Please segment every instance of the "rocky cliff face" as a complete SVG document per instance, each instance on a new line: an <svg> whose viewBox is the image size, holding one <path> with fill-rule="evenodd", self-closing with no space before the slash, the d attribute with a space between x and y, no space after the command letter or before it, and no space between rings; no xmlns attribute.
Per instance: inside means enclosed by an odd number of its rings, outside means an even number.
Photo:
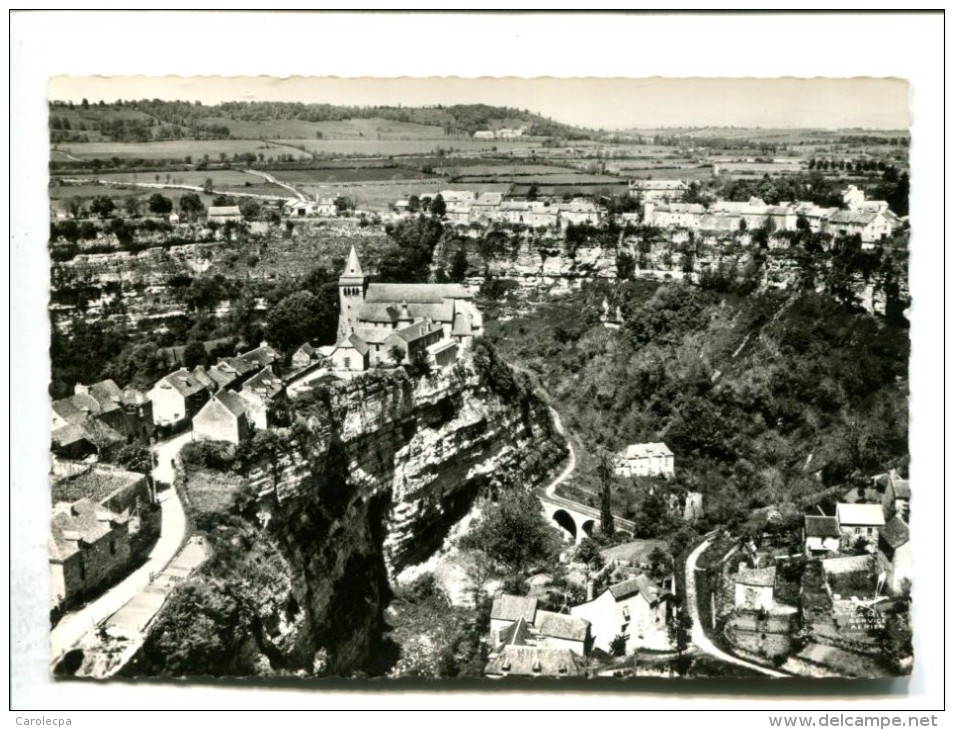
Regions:
<svg viewBox="0 0 954 730"><path fill-rule="evenodd" d="M411 379L403 371L371 372L351 382L334 385L297 403L296 455L278 478L268 528L288 563L295 602L303 612L287 665L310 668L317 651L327 657L325 670L335 675L370 669L383 628L383 610L389 598L389 578L405 567L423 561L438 548L452 526L466 514L477 497L508 488L528 489L542 482L566 454L562 440L554 430L547 406L535 395L522 375L515 374L488 349L479 347L474 356L427 378Z"/></svg>

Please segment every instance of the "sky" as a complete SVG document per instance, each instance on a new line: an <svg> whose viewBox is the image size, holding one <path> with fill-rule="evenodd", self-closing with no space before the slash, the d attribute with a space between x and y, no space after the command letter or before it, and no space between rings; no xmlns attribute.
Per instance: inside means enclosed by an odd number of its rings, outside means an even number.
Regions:
<svg viewBox="0 0 954 730"><path fill-rule="evenodd" d="M514 77L480 78L438 77L425 78L239 77L56 76L50 80L49 99L78 102L85 98L93 102L149 98L189 100L210 104L226 101L287 101L365 106L382 105L426 106L439 104L482 103L526 109L565 123L592 128L615 129L694 126L786 128L808 127L831 128L907 129L909 125L909 85L905 80L885 78L774 78L518 78Z"/></svg>

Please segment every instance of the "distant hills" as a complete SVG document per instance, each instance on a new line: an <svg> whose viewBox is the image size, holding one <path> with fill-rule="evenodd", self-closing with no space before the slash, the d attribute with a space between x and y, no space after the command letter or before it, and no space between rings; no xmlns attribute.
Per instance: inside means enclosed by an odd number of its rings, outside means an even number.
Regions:
<svg viewBox="0 0 954 730"><path fill-rule="evenodd" d="M52 141L86 141L143 142L176 139L242 139L251 137L249 123L279 122L283 121L305 123L334 122L355 119L380 119L401 124L420 125L433 128L436 136L472 136L476 131L523 127L528 136L561 138L568 140L586 139L594 135L593 131L560 123L527 110L479 104L422 107L380 106L363 107L285 102L230 102L214 105L204 105L198 102L155 100L79 103L55 101L50 103Z"/></svg>

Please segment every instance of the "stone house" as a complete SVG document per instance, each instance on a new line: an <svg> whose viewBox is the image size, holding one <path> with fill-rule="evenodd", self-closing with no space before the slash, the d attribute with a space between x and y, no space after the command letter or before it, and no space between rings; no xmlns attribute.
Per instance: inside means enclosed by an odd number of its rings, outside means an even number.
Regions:
<svg viewBox="0 0 954 730"><path fill-rule="evenodd" d="M357 372L363 372L369 368L369 355L370 349L368 345L359 335L352 333L339 343L331 355L331 365L334 370Z"/></svg>
<svg viewBox="0 0 954 730"><path fill-rule="evenodd" d="M293 370L299 370L308 366L319 359L319 353L318 349L309 343L305 343L291 356L291 363Z"/></svg>
<svg viewBox="0 0 954 730"><path fill-rule="evenodd" d="M810 556L817 556L839 551L841 543L841 532L837 517L816 515L804 515L803 538L806 554Z"/></svg>
<svg viewBox="0 0 954 730"><path fill-rule="evenodd" d="M688 185L680 180L666 180L646 179L644 180L632 180L629 184L629 194L634 197L640 197L645 201L676 202L680 201L688 190Z"/></svg>
<svg viewBox="0 0 954 730"><path fill-rule="evenodd" d="M94 595L124 576L130 562L129 518L116 514L86 497L72 503L59 503L53 510L49 543L49 558L52 579L53 603L54 608L66 608Z"/></svg>
<svg viewBox="0 0 954 730"><path fill-rule="evenodd" d="M837 503L836 514L841 535L841 550L851 549L859 539L863 539L867 544L869 551L873 552L878 545L879 531L885 524L884 512L881 504Z"/></svg>
<svg viewBox="0 0 954 730"><path fill-rule="evenodd" d="M184 367L160 379L149 392L149 398L153 405L153 421L156 426L177 426L192 418L209 398L209 393L204 383L199 380Z"/></svg>
<svg viewBox="0 0 954 730"><path fill-rule="evenodd" d="M528 677L578 677L585 676L585 665L582 659L569 650L540 646L523 645L511 643L492 653L484 670L485 677L494 679L511 676Z"/></svg>
<svg viewBox="0 0 954 730"><path fill-rule="evenodd" d="M516 596L508 594L500 594L494 598L490 618L490 628L491 644L495 645L500 643L500 632L508 628L521 619L529 625L533 624L537 609L537 599L529 596Z"/></svg>
<svg viewBox="0 0 954 730"><path fill-rule="evenodd" d="M386 337L383 343L383 352L389 357L394 348L401 351L403 356L402 363L409 363L419 356L427 357L427 348L441 340L443 336L443 329L439 324L432 322L428 317L424 320L393 331Z"/></svg>
<svg viewBox="0 0 954 730"><path fill-rule="evenodd" d="M455 341L449 340L441 340L426 347L428 361L434 368L442 368L454 363L457 358L459 347Z"/></svg>
<svg viewBox="0 0 954 730"><path fill-rule="evenodd" d="M674 475L674 454L665 443L659 442L641 444L632 444L618 454L614 464L614 469L616 474L627 477L642 476L661 476L670 477Z"/></svg>
<svg viewBox="0 0 954 730"><path fill-rule="evenodd" d="M882 504L886 517L900 516L905 522L909 522L911 492L909 480L901 478L897 471L892 469L886 476Z"/></svg>
<svg viewBox="0 0 954 730"><path fill-rule="evenodd" d="M207 222L213 222L224 223L229 221L238 222L242 221L242 215L239 206L210 206L207 211Z"/></svg>
<svg viewBox="0 0 954 730"><path fill-rule="evenodd" d="M260 371L243 385L239 393L247 405L247 414L250 421L258 430L266 430L273 421L276 411L284 399L284 385L281 379L275 374L271 365Z"/></svg>
<svg viewBox="0 0 954 730"><path fill-rule="evenodd" d="M544 646L555 649L568 650L578 656L584 656L589 652L591 639L589 621L583 618L538 609L537 598L529 596L516 596L502 593L495 596L491 612L490 644L494 647L516 643L521 645Z"/></svg>
<svg viewBox="0 0 954 730"><path fill-rule="evenodd" d="M734 577L735 589L735 604L736 608L752 610L770 610L775 606L774 595L776 576L776 567L749 569L743 562L739 567L739 573Z"/></svg>
<svg viewBox="0 0 954 730"><path fill-rule="evenodd" d="M571 608L570 615L588 620L591 625L593 645L607 652L611 652L611 643L618 634L627 639L627 649L642 648L658 650L671 650L667 624L670 614L670 595L643 573L636 577L611 586L594 599Z"/></svg>
<svg viewBox="0 0 954 730"><path fill-rule="evenodd" d="M256 364L258 368L272 367L277 373L281 363L281 357L280 353L270 346L267 342L263 341L258 347L243 353L238 356L246 361Z"/></svg>
<svg viewBox="0 0 954 730"><path fill-rule="evenodd" d="M910 529L900 515L896 515L886 523L879 536L879 550L878 561L879 569L885 573L885 584L887 591L893 595L900 595L910 588L910 583L913 573L910 539Z"/></svg>
<svg viewBox="0 0 954 730"><path fill-rule="evenodd" d="M193 418L193 432L196 439L223 441L238 444L250 436L252 427L248 414L248 403L238 394L229 390L221 390L212 397Z"/></svg>
<svg viewBox="0 0 954 730"><path fill-rule="evenodd" d="M537 609L532 628L537 646L545 646L556 649L566 649L581 657L588 655L591 638L590 633L590 622L584 618Z"/></svg>

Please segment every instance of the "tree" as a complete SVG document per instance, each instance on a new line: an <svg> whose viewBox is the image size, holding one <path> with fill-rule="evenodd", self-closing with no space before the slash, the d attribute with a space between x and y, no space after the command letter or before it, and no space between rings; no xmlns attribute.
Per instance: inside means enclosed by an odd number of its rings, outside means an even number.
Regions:
<svg viewBox="0 0 954 730"><path fill-rule="evenodd" d="M462 538L461 547L468 549L481 549L495 562L503 566L511 573L523 573L536 562L553 560L559 551L561 542L556 529L547 523L540 511L539 503L533 493L520 491L508 491L498 503L487 508L475 528Z"/></svg>
<svg viewBox="0 0 954 730"><path fill-rule="evenodd" d="M393 360L396 366L400 366L404 359L405 355L404 351L396 345L395 345L390 348L389 353L390 358Z"/></svg>
<svg viewBox="0 0 954 730"><path fill-rule="evenodd" d="M411 195L408 199L408 211L411 213L417 213L421 208L421 204L419 196L415 195Z"/></svg>
<svg viewBox="0 0 954 730"><path fill-rule="evenodd" d="M113 455L111 462L121 468L145 474L149 474L155 466L153 454L150 448L143 444L134 443L121 446Z"/></svg>
<svg viewBox="0 0 954 730"><path fill-rule="evenodd" d="M254 220L258 218L261 212L261 206L259 202L253 199L246 198L239 204L240 212L245 220Z"/></svg>
<svg viewBox="0 0 954 730"><path fill-rule="evenodd" d="M527 192L526 197L528 201L536 201L539 193L539 187L535 184L531 184Z"/></svg>
<svg viewBox="0 0 954 730"><path fill-rule="evenodd" d="M432 215L439 218L443 218L446 214L447 206L442 196L439 192L431 202L430 209Z"/></svg>
<svg viewBox="0 0 954 730"><path fill-rule="evenodd" d="M414 353L411 358L410 362L406 369L409 375L418 378L431 375L431 367L426 350L419 348Z"/></svg>
<svg viewBox="0 0 954 730"><path fill-rule="evenodd" d="M207 365L208 355L203 344L193 340L186 344L182 356L184 366L190 370L200 365Z"/></svg>
<svg viewBox="0 0 954 730"><path fill-rule="evenodd" d="M468 266L467 254L464 247L460 246L452 257L450 271L450 280L456 282L463 282L466 277Z"/></svg>
<svg viewBox="0 0 954 730"><path fill-rule="evenodd" d="M311 341L322 326L322 320L333 318L335 313L330 311L326 303L310 291L298 291L286 297L277 303L268 314L267 331L268 340L280 350L293 351L305 342Z"/></svg>
<svg viewBox="0 0 954 730"><path fill-rule="evenodd" d="M627 639L624 635L618 634L612 639L610 646L610 652L615 657L623 657L626 653L627 643Z"/></svg>
<svg viewBox="0 0 954 730"><path fill-rule="evenodd" d="M613 484L614 471L609 454L605 450L601 450L598 456L597 475L600 485L600 508L601 530L604 535L612 536L615 532L615 524L612 509L612 501L611 492Z"/></svg>
<svg viewBox="0 0 954 730"><path fill-rule="evenodd" d="M137 197L127 197L124 202L124 210L129 217L140 217L142 208L141 202Z"/></svg>
<svg viewBox="0 0 954 730"><path fill-rule="evenodd" d="M179 200L179 208L181 215L193 221L206 210L198 194L196 193L185 193Z"/></svg>
<svg viewBox="0 0 954 730"><path fill-rule="evenodd" d="M148 200L148 210L154 215L162 216L167 215L173 211L173 204L171 200L159 193L154 193Z"/></svg>
<svg viewBox="0 0 954 730"><path fill-rule="evenodd" d="M628 280L634 278L636 265L636 261L632 254L625 251L620 251L617 256L617 277L621 280Z"/></svg>
<svg viewBox="0 0 954 730"><path fill-rule="evenodd" d="M336 210L336 214L340 216L347 214L349 211L353 211L354 207L354 203L350 198L343 196L339 196L335 198L334 203Z"/></svg>
<svg viewBox="0 0 954 730"><path fill-rule="evenodd" d="M83 212L84 208L84 204L82 200L74 196L68 199L66 203L67 211L72 218L78 218Z"/></svg>
<svg viewBox="0 0 954 730"><path fill-rule="evenodd" d="M91 212L103 218L105 218L112 214L115 209L115 205L112 199L107 196L95 196L91 202L90 207Z"/></svg>
<svg viewBox="0 0 954 730"><path fill-rule="evenodd" d="M603 567L605 563L598 544L591 537L585 537L580 543L576 550L575 557L577 561L585 563L592 570L598 570Z"/></svg>
<svg viewBox="0 0 954 730"><path fill-rule="evenodd" d="M693 626L693 620L684 606L679 606L672 614L667 625L668 634L670 642L676 649L681 659L691 642L691 634ZM684 674L688 667L681 662L676 662L675 667L680 674Z"/></svg>

